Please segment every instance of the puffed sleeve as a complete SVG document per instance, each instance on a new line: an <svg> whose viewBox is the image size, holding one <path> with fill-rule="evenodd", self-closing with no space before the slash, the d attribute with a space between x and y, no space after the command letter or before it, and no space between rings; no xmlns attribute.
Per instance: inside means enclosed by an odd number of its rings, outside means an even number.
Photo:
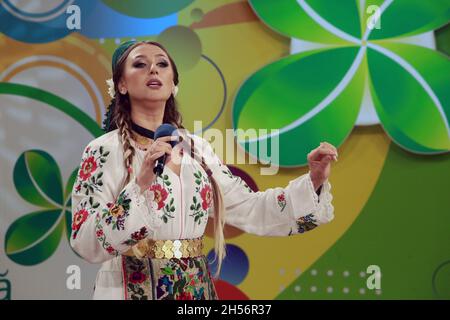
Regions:
<svg viewBox="0 0 450 320"><path fill-rule="evenodd" d="M233 175L226 165L216 155L207 141L202 139L203 151L206 161L221 189L224 197L225 217L226 223L253 234L268 236L285 236L302 233L313 229L321 224L330 222L334 217L334 209L332 202L331 185L327 179L321 187L319 196L314 189L309 173L303 175L293 180L284 188L279 187L257 192L253 192L241 178Z"/></svg>
<svg viewBox="0 0 450 320"><path fill-rule="evenodd" d="M160 221L156 217L151 206L153 193L148 190L142 193L134 178L122 189L125 178L125 171L122 154L117 146L100 145L94 141L84 149L81 163L72 192L72 224L71 245L80 256L92 263L99 263L110 259L126 251L140 240L152 235L153 231L160 226Z"/></svg>

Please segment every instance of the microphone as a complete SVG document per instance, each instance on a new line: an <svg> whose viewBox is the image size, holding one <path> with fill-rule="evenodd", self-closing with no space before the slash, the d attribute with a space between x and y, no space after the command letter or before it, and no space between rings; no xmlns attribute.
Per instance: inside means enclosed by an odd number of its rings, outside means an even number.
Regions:
<svg viewBox="0 0 450 320"><path fill-rule="evenodd" d="M157 128L155 132L154 138L155 140L161 137L170 136L179 136L177 129L177 128L170 124L166 123L164 123ZM153 172L159 176L161 176L162 172L163 172L167 156L167 152L164 155L157 159L156 164L153 170ZM171 144L172 148L179 142L177 141L170 141L169 143Z"/></svg>

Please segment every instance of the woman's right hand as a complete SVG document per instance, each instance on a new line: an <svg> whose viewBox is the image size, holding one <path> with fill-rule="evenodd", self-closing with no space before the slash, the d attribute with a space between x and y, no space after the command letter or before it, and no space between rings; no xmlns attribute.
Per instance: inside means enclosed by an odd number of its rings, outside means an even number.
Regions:
<svg viewBox="0 0 450 320"><path fill-rule="evenodd" d="M153 171L155 164L156 160L165 154L171 155L172 151L172 146L167 142L175 141L179 138L175 136L166 136L157 139L152 143L144 158L144 160L139 173L136 181L140 188L142 192L150 187L156 177Z"/></svg>

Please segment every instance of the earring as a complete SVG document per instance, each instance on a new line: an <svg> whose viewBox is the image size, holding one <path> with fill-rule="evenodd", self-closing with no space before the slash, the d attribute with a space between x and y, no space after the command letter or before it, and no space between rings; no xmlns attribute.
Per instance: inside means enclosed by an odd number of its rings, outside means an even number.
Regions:
<svg viewBox="0 0 450 320"><path fill-rule="evenodd" d="M121 89L120 92L123 96L124 95L127 93L126 89Z"/></svg>
<svg viewBox="0 0 450 320"><path fill-rule="evenodd" d="M172 93L174 97L177 95L179 87L178 89L178 86L174 86L172 90Z"/></svg>

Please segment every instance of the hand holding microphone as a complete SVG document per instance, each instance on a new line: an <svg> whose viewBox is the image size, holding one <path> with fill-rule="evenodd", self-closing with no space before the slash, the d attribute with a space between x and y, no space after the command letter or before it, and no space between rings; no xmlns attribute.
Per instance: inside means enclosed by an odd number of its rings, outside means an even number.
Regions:
<svg viewBox="0 0 450 320"><path fill-rule="evenodd" d="M177 144L178 136L177 128L170 124L161 124L163 125L159 126L155 132L155 140L162 138L171 137L175 138L175 140L173 139L169 140L170 146L171 146L170 150ZM155 167L154 168L154 173L158 175L159 176L161 175L164 169L165 164L167 157L167 153L164 153L162 156L157 159L157 162Z"/></svg>
<svg viewBox="0 0 450 320"><path fill-rule="evenodd" d="M155 140L150 147L146 154L141 168L136 181L142 192L150 187L157 175L162 173L168 155L172 154L172 148L177 144L178 138L177 136L172 136L176 128L170 125L163 124L155 131ZM167 128L168 125L172 128Z"/></svg>

